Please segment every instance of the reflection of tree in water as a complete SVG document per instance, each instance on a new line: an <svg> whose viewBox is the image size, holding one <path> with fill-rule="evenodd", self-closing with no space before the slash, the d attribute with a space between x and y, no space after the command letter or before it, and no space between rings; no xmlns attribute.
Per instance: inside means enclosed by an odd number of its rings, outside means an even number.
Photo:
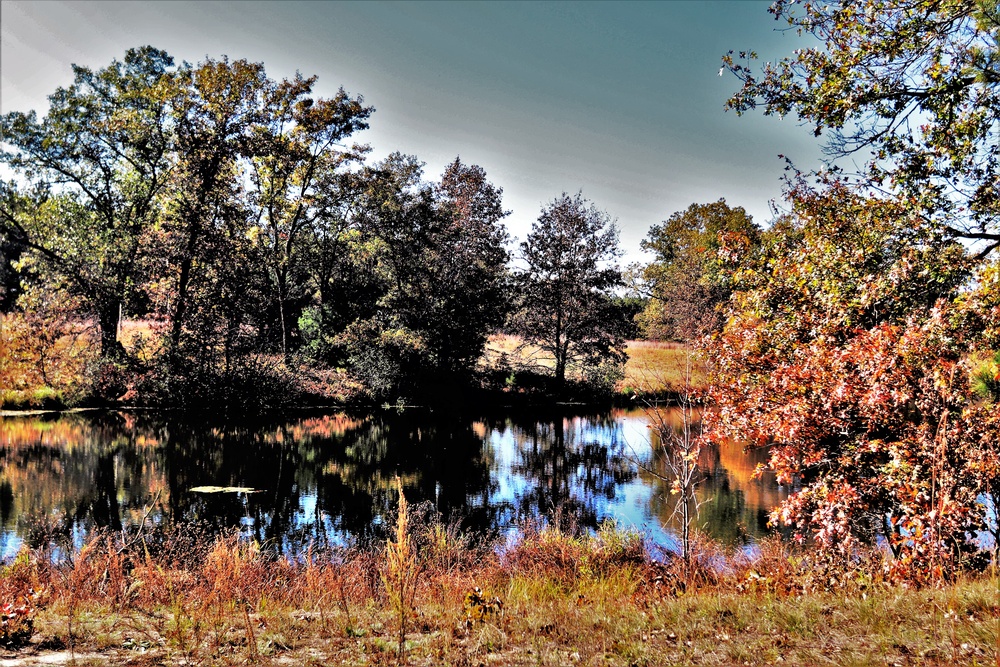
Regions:
<svg viewBox="0 0 1000 667"><path fill-rule="evenodd" d="M483 442L467 420L443 418L418 412L353 419L341 414L270 422L213 425L154 413L126 414L110 412L60 416L54 419L24 418L0 420L0 519L5 530L26 533L25 517L62 517L60 532L71 533L104 527L116 530L141 518L152 504L151 519L179 523L195 522L220 532L239 526L256 538L283 549L295 550L312 541L323 542L331 532L366 535L397 505L393 481L397 473L403 480L406 493L414 502L429 501L446 517L468 517L469 528L484 529L490 525L488 464L483 457ZM256 493L194 493L190 489L201 486L252 487Z"/></svg>
<svg viewBox="0 0 1000 667"><path fill-rule="evenodd" d="M123 518L137 512L149 501L149 490L156 487L160 472L137 445L134 417L115 413L95 413L86 416L80 415L5 418L0 421L0 486L6 499L0 502L0 519L5 534L15 529L26 534L36 524L48 527L38 534L52 533L71 534L75 527L87 531L96 527L121 528Z"/></svg>
<svg viewBox="0 0 1000 667"><path fill-rule="evenodd" d="M760 479L754 476L757 464L766 462L767 455L765 450L745 451L740 443L726 441L721 443L704 445L698 463L701 475L696 491L698 505L694 523L699 530L725 543L734 544L745 542L748 538L758 538L772 531L768 526L769 511L784 498L771 473L766 472ZM670 487L673 480L654 439L651 458L648 463L656 474L641 472L642 479L654 489L651 510L663 525L676 530L679 526L679 513L675 512L677 496L671 494ZM673 424L676 429L681 429L680 422Z"/></svg>
<svg viewBox="0 0 1000 667"><path fill-rule="evenodd" d="M618 489L635 478L636 473L627 453L618 421L608 414L583 417L558 418L539 421L529 419L520 423L509 422L517 443L517 459L512 471L527 482L515 500L521 516L544 516L556 513L582 527L597 528L599 514L598 503L602 500L614 500Z"/></svg>
<svg viewBox="0 0 1000 667"><path fill-rule="evenodd" d="M486 532L508 528L518 516L548 515L557 509L583 527L594 527L610 502L618 501L622 486L635 480L635 470L616 414L565 417L527 413L480 418L410 410L353 417L343 414L305 415L292 419L222 424L184 420L168 413L128 413L104 412L0 419L0 539L32 534L34 522L48 523L48 533L80 535L96 527L121 528L137 523L150 508L149 519L166 524L192 522L220 532L238 527L281 550L295 551L333 536L372 536L397 505L394 480L398 474L411 503L427 502L447 520L460 520L466 530ZM774 502L775 487L746 481L756 461L737 459L743 453L721 449L703 464L712 472L702 491L718 499L702 506L701 521L716 535L726 535L741 520L751 532ZM642 483L657 488L655 512L667 516L668 487L643 475ZM260 492L203 494L190 491L197 486L250 487Z"/></svg>
<svg viewBox="0 0 1000 667"><path fill-rule="evenodd" d="M356 535L368 534L396 507L395 476L399 476L408 499L413 504L428 502L447 520L462 520L467 530L488 530L493 523L488 501L491 487L489 462L484 458L483 439L474 432L470 420L455 416L441 416L413 410L398 415L390 413L366 418L361 427L347 432L334 457L329 461L317 486L317 496L329 513L341 519L340 527Z"/></svg>

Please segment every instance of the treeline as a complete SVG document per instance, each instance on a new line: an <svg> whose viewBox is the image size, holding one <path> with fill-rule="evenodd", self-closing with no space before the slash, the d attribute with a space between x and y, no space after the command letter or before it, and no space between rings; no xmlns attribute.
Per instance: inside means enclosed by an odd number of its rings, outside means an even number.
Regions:
<svg viewBox="0 0 1000 667"><path fill-rule="evenodd" d="M5 318L0 376L10 388L65 384L74 372L86 375L85 385L97 396L161 403L209 402L242 386L247 395L266 385L286 396L301 369L347 369L348 377L333 373L311 377L318 394L340 391L319 385L355 383L358 392L374 399L410 397L429 388L468 384L489 336L502 330L517 334L549 359L555 392L590 368L620 364L635 305L616 296L622 285L617 234L613 221L578 194L557 196L545 209L517 253L522 268L515 270L500 189L489 181L483 168L454 159L438 180L428 180L417 157L395 153L380 161L369 160L370 148L350 141L367 126L374 109L342 90L329 100L312 95L315 78L270 79L262 64L224 59L176 66L167 53L145 46L97 71L74 65L74 83L52 93L47 114L12 112L1 118L2 160L14 177L0 186L0 277ZM81 329L91 321L99 351L82 367L71 359L90 344ZM133 336L119 334L122 320L152 320L152 330ZM509 361L500 359L494 371L509 377Z"/></svg>

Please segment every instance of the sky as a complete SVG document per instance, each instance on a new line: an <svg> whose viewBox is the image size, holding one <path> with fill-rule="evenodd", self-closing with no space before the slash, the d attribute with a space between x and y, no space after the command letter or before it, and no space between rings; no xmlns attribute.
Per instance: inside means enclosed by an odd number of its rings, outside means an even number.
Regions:
<svg viewBox="0 0 1000 667"><path fill-rule="evenodd" d="M0 7L0 112L47 110L47 95L72 82L71 63L100 68L123 56L127 48L148 44L167 51L175 60L196 63L225 56L263 62L271 78L317 75L316 95L332 96L340 86L375 107L370 129L353 137L372 146L374 160L398 150L426 162L425 177L436 180L455 157L483 167L492 183L503 188L509 232L523 241L542 208L562 193L579 192L618 221L625 263L646 259L639 246L651 226L694 203L709 203L724 197L731 206L743 206L760 225L771 221L769 201L781 199L782 153L806 170L820 166L820 146L808 130L790 119L726 112L723 103L740 85L727 71L720 77L721 57L730 50L756 50L765 61L791 55L806 39L786 30L767 13L767 1L553 2L155 2L29 2L2 0Z"/></svg>

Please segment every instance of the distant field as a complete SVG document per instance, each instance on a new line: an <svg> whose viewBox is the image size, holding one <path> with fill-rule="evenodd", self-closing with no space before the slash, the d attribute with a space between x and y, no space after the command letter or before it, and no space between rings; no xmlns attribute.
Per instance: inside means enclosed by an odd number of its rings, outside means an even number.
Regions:
<svg viewBox="0 0 1000 667"><path fill-rule="evenodd" d="M650 341L629 341L626 350L629 357L625 369L625 378L620 389L630 388L643 392L653 392L683 389L686 383L684 378L690 373L689 379L691 388L696 389L704 388L707 383L707 374L703 361L697 358L692 350L678 343Z"/></svg>
<svg viewBox="0 0 1000 667"><path fill-rule="evenodd" d="M625 377L618 387L621 391L630 389L642 392L656 392L678 390L684 387L686 371L690 359L690 381L692 388L704 388L707 382L707 376L704 364L689 348L677 343L650 341L629 341L625 350L629 357L625 367ZM515 368L520 364L552 368L554 364L550 358L545 358L537 347L526 345L518 352L521 340L512 336L492 336L488 343L485 357L491 363L496 361L500 354L507 354L511 363Z"/></svg>

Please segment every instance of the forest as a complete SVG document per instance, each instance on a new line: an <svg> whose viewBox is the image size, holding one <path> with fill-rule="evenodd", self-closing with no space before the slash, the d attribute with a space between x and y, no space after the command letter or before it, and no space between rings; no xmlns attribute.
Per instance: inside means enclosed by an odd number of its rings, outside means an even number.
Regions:
<svg viewBox="0 0 1000 667"><path fill-rule="evenodd" d="M313 79L271 80L261 64L224 59L177 67L167 53L143 46L97 71L76 66L74 84L52 93L46 117L13 111L2 118L3 159L11 175L2 191L4 352L0 376L13 404L19 392L52 392L68 404L119 400L131 404L200 407L334 399L408 399L417 391L469 385L489 335L517 333L551 360L554 392L589 370L619 363L635 306L623 296L617 233L611 218L577 194L555 197L518 251L526 267L515 272L500 188L490 183L483 168L454 160L437 181L427 181L419 158L394 153L379 161L365 160L371 148L349 142L374 112L360 96L312 97ZM506 363L486 369L510 377Z"/></svg>
<svg viewBox="0 0 1000 667"><path fill-rule="evenodd" d="M795 119L824 142L828 162L813 172L787 161L784 197L765 226L723 199L694 204L651 227L643 245L653 259L643 266L622 267L615 220L579 192L555 194L520 244L508 238L502 192L482 167L455 159L435 181L414 155L369 161L370 147L350 142L375 114L360 95L313 98L314 79L271 80L260 63L222 59L180 65L153 47L136 48L100 70L74 67L74 84L54 91L46 116L12 111L0 119L6 180L0 192L1 308L0 398L7 407L62 405L170 406L243 412L303 404L406 402L460 395L504 403L515 398L649 401L653 436L676 465L670 493L693 499L700 446L735 441L768 454L755 475L773 474L788 494L769 516L789 540L764 543L760 562L717 570L684 531L683 554L666 565L649 563L635 537L608 531L580 536L526 530L503 566L461 561L467 555L494 558L432 523L411 527L399 478L397 524L372 562L314 571L312 561L287 567L374 590L398 618L397 657L402 664L420 595L430 609L445 609L431 588L418 587L423 566L457 592L479 576L521 603L522 616L508 616L478 589L466 602L465 631L423 632L450 652L471 636L497 644L510 664L524 664L503 633L487 639L485 627L504 628L522 644L544 635L559 643L559 623L580 643L591 633L590 594L611 614L624 598L638 612L601 631L657 644L657 651L591 646L593 656L615 654L615 664L656 664L658 655L698 664L664 619L710 616L734 633L748 631L773 660L806 632L769 604L782 596L845 595L801 600L853 620L870 593L955 585L953 598L932 603L954 615L949 656L936 647L924 664L975 663L959 647L986 646L985 619L1000 619L995 597L1000 525L1000 12L997 1L865 0L824 5L778 0L769 9L781 25L815 40L785 59L760 64L754 51L729 52L722 67L737 83L726 110ZM635 338L669 342L705 376L680 375L656 394L626 378L626 345ZM704 409L698 429L673 429L657 421L653 396ZM264 558L234 540L211 547L220 567L268 569ZM754 594L790 638L776 645L739 596ZM940 613L884 597L879 604L900 619ZM872 661L914 655L901 639L890 638ZM347 641L355 639L350 604L363 604L340 589ZM708 655L724 640L701 634L705 622L688 632ZM549 623L539 599L566 603ZM743 653L726 664L757 664L762 657ZM857 626L880 629L877 609ZM637 618L660 634L623 627ZM955 640L957 626L970 633L968 644ZM302 599L319 593L303 583ZM454 620L439 611L441 629Z"/></svg>

